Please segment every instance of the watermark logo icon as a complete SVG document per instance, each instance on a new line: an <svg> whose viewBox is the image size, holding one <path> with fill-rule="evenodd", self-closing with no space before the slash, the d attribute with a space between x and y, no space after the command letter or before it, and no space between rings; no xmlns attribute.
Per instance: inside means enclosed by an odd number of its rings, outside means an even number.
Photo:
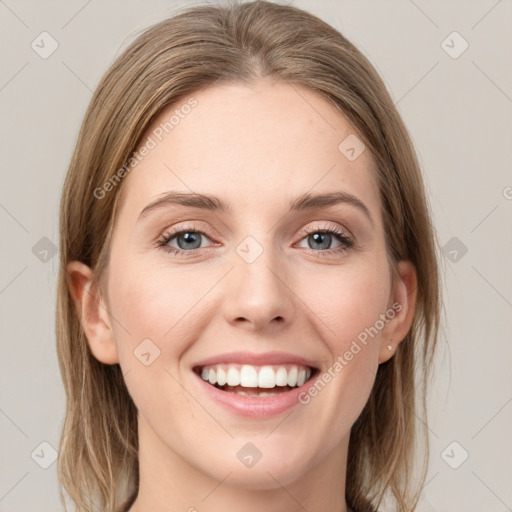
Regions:
<svg viewBox="0 0 512 512"><path fill-rule="evenodd" d="M254 262L263 252L263 248L257 241L254 237L248 236L237 246L236 250L237 254L249 264Z"/></svg>
<svg viewBox="0 0 512 512"><path fill-rule="evenodd" d="M57 247L51 240L46 237L42 237L32 248L32 252L42 263L46 263L54 257L57 252Z"/></svg>
<svg viewBox="0 0 512 512"><path fill-rule="evenodd" d="M247 468L251 468L255 466L258 461L262 458L262 452L252 443L248 441L237 453L237 457Z"/></svg>
<svg viewBox="0 0 512 512"><path fill-rule="evenodd" d="M366 147L364 143L354 134L350 134L339 144L338 149L349 161L354 161L365 151Z"/></svg>
<svg viewBox="0 0 512 512"><path fill-rule="evenodd" d="M31 46L34 51L43 59L49 58L57 49L59 45L57 41L47 32L43 31L32 41Z"/></svg>
<svg viewBox="0 0 512 512"><path fill-rule="evenodd" d="M443 254L453 263L457 263L468 251L467 247L460 239L456 237L452 237L443 247Z"/></svg>
<svg viewBox="0 0 512 512"><path fill-rule="evenodd" d="M445 448L441 454L441 458L453 469L457 469L468 459L469 453L465 450L463 446L456 441L454 441Z"/></svg>
<svg viewBox="0 0 512 512"><path fill-rule="evenodd" d="M57 452L47 441L43 441L31 452L31 457L42 469L46 469L52 465L55 461L57 457Z"/></svg>
<svg viewBox="0 0 512 512"><path fill-rule="evenodd" d="M469 47L469 43L463 38L461 34L456 31L452 31L441 43L441 47L452 59L456 59L460 57L467 49Z"/></svg>
<svg viewBox="0 0 512 512"><path fill-rule="evenodd" d="M149 366L159 357L161 352L159 348L153 341L149 339L144 339L134 350L134 354L137 359L142 362L145 366Z"/></svg>

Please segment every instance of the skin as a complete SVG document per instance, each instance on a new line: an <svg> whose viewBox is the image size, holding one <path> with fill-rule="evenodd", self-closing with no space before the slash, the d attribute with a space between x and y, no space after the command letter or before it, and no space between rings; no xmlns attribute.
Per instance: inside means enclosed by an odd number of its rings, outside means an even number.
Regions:
<svg viewBox="0 0 512 512"><path fill-rule="evenodd" d="M102 294L91 269L79 262L69 263L70 287L93 355L105 364L120 363L130 393L138 409L141 478L139 495L131 511L148 512L240 510L246 512L266 510L274 512L345 510L345 475L350 429L366 403L379 364L389 359L411 326L415 303L416 277L411 263L399 262L400 277L392 287L372 158L368 149L351 162L338 149L338 144L354 131L346 119L319 95L301 87L261 82L253 87L235 83L211 87L193 95L199 104L126 176L111 244L110 259ZM283 351L311 359L323 373L350 348L352 342L396 301L403 307L313 400L273 418L247 419L220 408L203 394L190 368L200 360L221 353ZM232 205L232 212L221 213L176 205L166 205L137 220L142 209L170 190L213 194ZM288 212L288 203L303 193L327 193L344 190L360 199L369 209L374 224L357 208L347 203L299 212ZM169 254L155 242L173 228L205 230L200 248L192 250L180 240L185 255ZM335 226L351 236L356 246L345 250L334 234L327 250L313 240L311 234ZM253 263L245 262L234 249L248 236L253 237L264 251ZM162 351L149 367L133 356L137 346L148 337ZM236 454L249 441L263 453L255 467L245 468ZM164 110L148 131L146 136L186 100ZM180 247L176 237L169 245Z"/></svg>

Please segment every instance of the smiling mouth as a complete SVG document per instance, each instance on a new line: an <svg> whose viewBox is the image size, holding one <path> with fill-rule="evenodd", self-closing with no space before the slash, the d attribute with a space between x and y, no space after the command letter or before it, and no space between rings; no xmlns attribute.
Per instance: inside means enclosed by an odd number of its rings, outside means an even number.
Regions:
<svg viewBox="0 0 512 512"><path fill-rule="evenodd" d="M261 366L232 364L217 364L193 368L194 372L205 382L222 391L249 397L264 397L278 395L297 388L303 385L314 377L317 371L315 368L296 364L266 365Z"/></svg>

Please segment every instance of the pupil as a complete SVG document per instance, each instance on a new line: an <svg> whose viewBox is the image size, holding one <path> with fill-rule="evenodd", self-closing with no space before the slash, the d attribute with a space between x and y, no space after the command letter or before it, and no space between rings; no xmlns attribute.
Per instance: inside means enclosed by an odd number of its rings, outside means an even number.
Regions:
<svg viewBox="0 0 512 512"><path fill-rule="evenodd" d="M312 235L312 236L316 244L317 243L321 242L320 243L322 249L328 249L330 244L331 239L331 235L327 233L316 233ZM310 248L316 248L310 244ZM318 248L318 245L315 247Z"/></svg>
<svg viewBox="0 0 512 512"><path fill-rule="evenodd" d="M183 249L194 249L199 247L200 245L200 238L199 233L197 233L185 232L178 236L178 245ZM190 244L195 242L195 244L192 248L190 245L186 245L184 248L180 242L183 238L185 244Z"/></svg>

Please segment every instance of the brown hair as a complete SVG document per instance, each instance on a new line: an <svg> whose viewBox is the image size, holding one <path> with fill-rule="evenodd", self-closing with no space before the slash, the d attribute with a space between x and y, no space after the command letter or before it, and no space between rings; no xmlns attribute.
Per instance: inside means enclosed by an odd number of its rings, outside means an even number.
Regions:
<svg viewBox="0 0 512 512"><path fill-rule="evenodd" d="M108 266L109 244L122 183L99 200L94 193L127 162L152 120L164 107L199 90L227 80L250 84L263 79L303 86L321 95L346 117L375 159L375 179L379 187L390 268L395 272L398 260L412 261L417 271L417 304L412 327L390 361L380 364L371 396L351 431L345 496L350 507L358 511L370 503L377 507L389 490L398 512L414 510L427 469L428 439L426 429L423 438L425 450L419 483L413 486L414 448L419 413L425 418L425 392L438 335L441 305L437 245L418 161L410 137L384 85L374 68L355 46L328 24L298 8L261 1L221 6L204 5L186 9L146 30L117 58L101 80L86 112L63 188L60 216L60 267L56 326L58 358L68 401L58 457L58 478L81 512L97 509L115 512L128 494L135 495L138 489L137 410L127 390L119 364L104 365L92 356L68 289L66 264L77 259L91 267L99 280Z"/></svg>

